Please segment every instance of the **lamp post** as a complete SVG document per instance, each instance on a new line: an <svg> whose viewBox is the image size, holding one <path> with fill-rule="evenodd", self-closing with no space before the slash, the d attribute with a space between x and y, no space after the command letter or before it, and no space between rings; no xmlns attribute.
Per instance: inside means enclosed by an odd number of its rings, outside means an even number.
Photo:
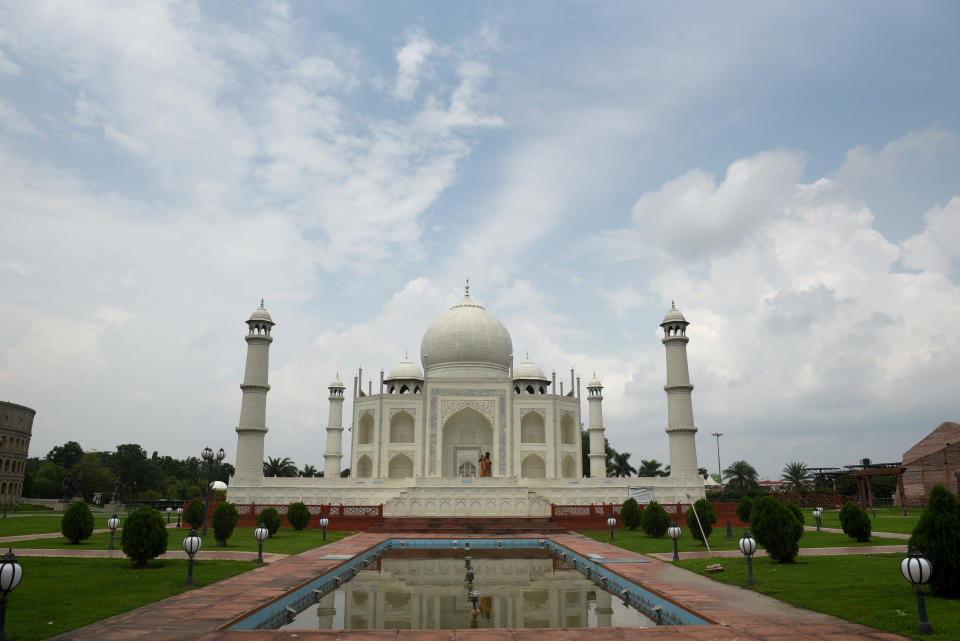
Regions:
<svg viewBox="0 0 960 641"><path fill-rule="evenodd" d="M615 517L612 516L607 519L607 523L610 529L610 541L612 542L614 539L614 529L617 521Z"/></svg>
<svg viewBox="0 0 960 641"><path fill-rule="evenodd" d="M259 525L255 530L254 535L258 542L258 557L257 562L261 564L263 563L262 550L263 542L269 535L269 529L262 525Z"/></svg>
<svg viewBox="0 0 960 641"><path fill-rule="evenodd" d="M185 582L185 586L190 587L194 587L193 570L194 556L200 549L202 545L202 541L201 537L197 535L195 529L191 529L190 533L183 541L183 549L188 555L188 574Z"/></svg>
<svg viewBox="0 0 960 641"><path fill-rule="evenodd" d="M172 507L168 506L165 511L166 511L167 519L167 524L171 523L170 522L170 518L172 511Z"/></svg>
<svg viewBox="0 0 960 641"><path fill-rule="evenodd" d="M23 575L23 571L21 566L17 561L11 547L9 551L0 558L0 641L7 641L5 629L5 617L8 597L9 593L19 585Z"/></svg>
<svg viewBox="0 0 960 641"><path fill-rule="evenodd" d="M220 463L225 457L225 451L221 447L215 455L210 447L205 447L202 453L202 459L206 462L208 470L207 477L207 483L204 510L205 508L202 530L202 536L207 536L207 521L209 509L210 487L212 480L213 469L214 463Z"/></svg>
<svg viewBox="0 0 960 641"><path fill-rule="evenodd" d="M751 585L755 584L752 569L752 557L756 551L757 547L757 541L750 536L749 530L745 530L743 536L739 539L738 544L739 549L745 556L747 560L747 568L748 572L747 581L747 585Z"/></svg>
<svg viewBox="0 0 960 641"><path fill-rule="evenodd" d="M108 550L114 550L114 539L115 531L119 528L121 521L116 513L108 519L107 524L111 531L110 534L110 539L109 543Z"/></svg>
<svg viewBox="0 0 960 641"><path fill-rule="evenodd" d="M182 513L183 515L183 510L182 506L177 508L178 519L176 527L178 528L182 527L181 523Z"/></svg>
<svg viewBox="0 0 960 641"><path fill-rule="evenodd" d="M668 536L672 539L673 543L673 560L675 561L679 560L678 551L678 540L681 534L681 528L673 522L667 531Z"/></svg>
<svg viewBox="0 0 960 641"><path fill-rule="evenodd" d="M319 523L323 531L323 539L325 542L326 538L327 528L329 524L329 520L326 516L319 518Z"/></svg>
<svg viewBox="0 0 960 641"><path fill-rule="evenodd" d="M908 550L907 557L901 561L901 571L904 577L916 588L919 616L917 631L917 635L925 635L932 632L932 627L927 618L925 603L921 586L930 580L932 573L932 563L924 557L920 550L911 546Z"/></svg>
<svg viewBox="0 0 960 641"><path fill-rule="evenodd" d="M719 438L725 434L721 433L711 433L712 436L716 437L717 445L718 470L718 480L722 483L722 471L720 460Z"/></svg>

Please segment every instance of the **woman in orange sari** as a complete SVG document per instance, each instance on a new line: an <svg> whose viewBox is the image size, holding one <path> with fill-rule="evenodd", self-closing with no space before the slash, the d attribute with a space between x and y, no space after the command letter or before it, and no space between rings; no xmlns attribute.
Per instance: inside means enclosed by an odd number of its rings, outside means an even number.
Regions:
<svg viewBox="0 0 960 641"><path fill-rule="evenodd" d="M480 477L492 477L492 461L490 457L490 453L486 452L479 460L480 466Z"/></svg>

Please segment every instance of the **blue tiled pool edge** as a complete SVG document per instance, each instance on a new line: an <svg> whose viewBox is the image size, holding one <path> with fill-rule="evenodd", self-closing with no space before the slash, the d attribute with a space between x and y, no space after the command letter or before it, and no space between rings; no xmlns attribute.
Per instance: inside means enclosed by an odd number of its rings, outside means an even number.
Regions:
<svg viewBox="0 0 960 641"><path fill-rule="evenodd" d="M471 549L544 549L570 564L603 589L633 606L661 625L709 625L713 623L648 588L641 587L615 572L547 538L503 538L499 539L481 538L460 539L446 538L428 539L399 537L388 539L330 569L325 573L282 595L219 629L235 630L276 629L288 621L290 611L302 611L323 595L344 584L390 549L462 549L467 542Z"/></svg>

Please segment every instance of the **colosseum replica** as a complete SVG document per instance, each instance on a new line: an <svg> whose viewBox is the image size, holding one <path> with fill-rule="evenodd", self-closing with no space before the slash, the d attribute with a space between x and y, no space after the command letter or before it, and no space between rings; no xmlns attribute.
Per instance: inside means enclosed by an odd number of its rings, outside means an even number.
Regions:
<svg viewBox="0 0 960 641"><path fill-rule="evenodd" d="M13 403L0 401L0 503L7 504L18 502L22 497L25 466L31 437L33 420L36 413L34 409Z"/></svg>

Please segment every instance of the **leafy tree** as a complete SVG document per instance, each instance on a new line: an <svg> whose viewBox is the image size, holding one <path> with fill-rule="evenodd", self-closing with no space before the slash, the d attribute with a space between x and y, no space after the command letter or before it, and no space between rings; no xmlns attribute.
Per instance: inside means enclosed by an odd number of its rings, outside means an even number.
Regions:
<svg viewBox="0 0 960 641"><path fill-rule="evenodd" d="M32 476L32 483L33 497L38 498L60 498L61 489L63 480L67 473L66 469L60 464L49 462L44 462L39 464L35 472Z"/></svg>
<svg viewBox="0 0 960 641"><path fill-rule="evenodd" d="M745 523L750 523L750 515L753 508L754 500L751 496L743 496L741 499L736 508L736 514L741 521Z"/></svg>
<svg viewBox="0 0 960 641"><path fill-rule="evenodd" d="M662 538L666 533L671 521L670 517L666 511L657 501L652 501L643 511L641 515L641 527L646 534L655 538Z"/></svg>
<svg viewBox="0 0 960 641"><path fill-rule="evenodd" d="M239 520L239 514L234 504L225 501L218 504L214 510L211 518L215 537L220 547L225 547L229 538L232 534Z"/></svg>
<svg viewBox="0 0 960 641"><path fill-rule="evenodd" d="M165 553L167 548L168 534L164 519L159 511L147 506L141 506L135 510L128 516L123 528L121 540L123 552L134 562L134 567L144 567L147 561Z"/></svg>
<svg viewBox="0 0 960 641"><path fill-rule="evenodd" d="M341 471L340 476L342 478L346 478L350 477L350 475L351 469L348 467Z"/></svg>
<svg viewBox="0 0 960 641"><path fill-rule="evenodd" d="M194 528L203 528L205 517L205 508L204 503L194 498L187 506L182 516L184 521L189 524Z"/></svg>
<svg viewBox="0 0 960 641"><path fill-rule="evenodd" d="M293 477L297 476L297 469L294 461L287 457L281 458L268 457L263 464L263 477Z"/></svg>
<svg viewBox="0 0 960 641"><path fill-rule="evenodd" d="M790 563L794 561L799 551L799 540L803 533L803 526L793 509L786 505L780 503L771 497L766 496L757 498L754 502L750 517L751 530L758 543L764 547L770 557L781 563Z"/></svg>
<svg viewBox="0 0 960 641"><path fill-rule="evenodd" d="M792 512L794 516L799 522L802 526L804 524L805 520L804 514L796 503L792 501L786 503L787 508Z"/></svg>
<svg viewBox="0 0 960 641"><path fill-rule="evenodd" d="M707 468L703 467L698 467L698 475L705 479L709 478L710 474Z"/></svg>
<svg viewBox="0 0 960 641"><path fill-rule="evenodd" d="M728 483L740 488L745 489L750 486L756 485L758 477L756 469L744 460L734 462L723 471L724 476L728 481Z"/></svg>
<svg viewBox="0 0 960 641"><path fill-rule="evenodd" d="M85 502L77 501L68 508L61 520L61 531L64 537L68 539L72 544L78 544L79 542L88 538L92 535L94 526L94 518L89 508Z"/></svg>
<svg viewBox="0 0 960 641"><path fill-rule="evenodd" d="M663 464L653 458L652 460L641 460L641 464L637 472L637 476L642 477L656 477L665 475L662 469Z"/></svg>
<svg viewBox="0 0 960 641"><path fill-rule="evenodd" d="M946 597L960 597L960 501L943 486L937 485L932 488L928 499L928 503L912 533L909 544L918 548L931 563L933 568L930 584L934 593Z"/></svg>
<svg viewBox="0 0 960 641"><path fill-rule="evenodd" d="M790 462L783 468L782 473L781 480L785 482L795 490L799 491L804 488L810 477L810 471L804 462Z"/></svg>
<svg viewBox="0 0 960 641"><path fill-rule="evenodd" d="M872 529L870 518L866 511L862 509L853 502L847 502L841 508L839 514L839 518L843 532L859 542L866 542L870 540Z"/></svg>
<svg viewBox="0 0 960 641"><path fill-rule="evenodd" d="M310 516L309 508L302 502L295 502L288 507L287 518L291 525L298 531L303 529L309 524Z"/></svg>
<svg viewBox="0 0 960 641"><path fill-rule="evenodd" d="M100 464L100 459L97 453L92 452L83 454L74 468L82 474L84 489L84 498L88 500L92 499L93 494L98 492L107 497L105 501L109 500L114 488L115 477L113 472Z"/></svg>
<svg viewBox="0 0 960 641"><path fill-rule="evenodd" d="M623 525L631 530L635 530L641 521L641 511L637 502L632 496L623 503L621 510L621 518Z"/></svg>
<svg viewBox="0 0 960 641"><path fill-rule="evenodd" d="M304 465L303 469L300 471L299 475L302 477L315 477L318 475L318 471L314 465Z"/></svg>
<svg viewBox="0 0 960 641"><path fill-rule="evenodd" d="M628 452L617 453L614 458L614 475L620 477L629 477L634 474L636 474L636 469L628 462L632 454Z"/></svg>
<svg viewBox="0 0 960 641"><path fill-rule="evenodd" d="M66 469L70 469L79 462L84 453L83 449L77 441L68 441L62 446L56 446L49 451L45 458L47 461L58 464Z"/></svg>
<svg viewBox="0 0 960 641"><path fill-rule="evenodd" d="M271 506L262 510L259 515L257 521L258 525L263 524L269 531L269 536L273 537L280 527L281 522L281 518L277 510Z"/></svg>
<svg viewBox="0 0 960 641"><path fill-rule="evenodd" d="M712 524L717 522L717 515L713 508L712 503L704 499L699 499L694 504L686 513L686 524L694 538L704 544L707 537L708 539L712 531Z"/></svg>

